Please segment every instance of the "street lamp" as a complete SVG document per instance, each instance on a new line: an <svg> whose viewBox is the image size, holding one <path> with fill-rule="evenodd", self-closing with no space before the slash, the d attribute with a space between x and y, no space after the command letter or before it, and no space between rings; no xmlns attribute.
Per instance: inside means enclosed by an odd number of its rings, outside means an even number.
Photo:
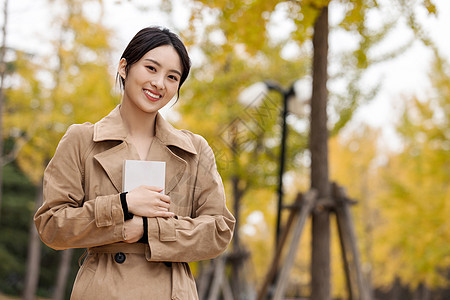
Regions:
<svg viewBox="0 0 450 300"><path fill-rule="evenodd" d="M281 213L283 206L283 198L284 194L283 187L283 177L285 169L285 160L287 131L287 117L289 112L295 113L299 117L304 105L310 102L312 91L312 86L310 77L305 77L300 80L295 81L289 88L285 89L275 82L270 80L256 83L241 92L238 99L243 105L259 106L262 101L270 90L278 91L283 96L283 105L281 114L282 126L281 146L280 153L279 164L278 185L277 192L278 198L277 209L276 232L276 244L278 245L280 235ZM294 98L298 101L289 101Z"/></svg>

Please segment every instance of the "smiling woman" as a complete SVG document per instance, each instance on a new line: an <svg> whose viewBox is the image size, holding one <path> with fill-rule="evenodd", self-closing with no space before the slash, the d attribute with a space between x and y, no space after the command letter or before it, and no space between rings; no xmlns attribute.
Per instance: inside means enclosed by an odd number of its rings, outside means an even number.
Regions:
<svg viewBox="0 0 450 300"><path fill-rule="evenodd" d="M147 114L155 114L163 107L174 97L178 90L181 76L183 69L178 54L172 46L164 45L153 49L147 52L142 58L129 68L127 68L127 60L124 58L121 59L118 72L121 78L124 79L124 93L121 110L121 115L134 115L142 118L144 122L149 119ZM133 118L125 118L130 120L137 121L138 129L142 128L142 122Z"/></svg>
<svg viewBox="0 0 450 300"><path fill-rule="evenodd" d="M53 158L46 169L44 177L44 202L35 215L36 226L43 242L55 249L78 248L88 248L86 258L78 273L72 292L71 299L198 299L195 283L187 262L214 258L223 252L231 241L235 220L227 208L222 181L217 170L212 150L203 138L186 130L176 130L158 113L177 93L189 74L190 60L184 45L176 35L168 30L157 27L150 27L142 30L132 39L121 58L117 74L123 89L122 102L107 116L95 124L87 123L71 126L60 142ZM165 165L165 186L140 186L128 192L123 191L122 182L124 160L162 161Z"/></svg>

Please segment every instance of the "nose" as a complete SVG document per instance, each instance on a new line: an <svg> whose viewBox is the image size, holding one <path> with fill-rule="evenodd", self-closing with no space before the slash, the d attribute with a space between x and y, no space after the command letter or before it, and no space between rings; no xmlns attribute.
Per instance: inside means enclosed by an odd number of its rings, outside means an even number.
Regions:
<svg viewBox="0 0 450 300"><path fill-rule="evenodd" d="M152 86L153 86L159 90L161 90L165 88L164 81L164 76L155 76L152 80L151 82Z"/></svg>

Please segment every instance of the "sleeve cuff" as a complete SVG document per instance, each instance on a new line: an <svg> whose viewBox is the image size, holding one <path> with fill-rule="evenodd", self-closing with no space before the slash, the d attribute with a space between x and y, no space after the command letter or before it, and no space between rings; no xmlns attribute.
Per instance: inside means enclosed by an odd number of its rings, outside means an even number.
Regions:
<svg viewBox="0 0 450 300"><path fill-rule="evenodd" d="M141 243L148 243L148 221L147 217L142 217L143 221L143 231L144 229L143 235L138 242Z"/></svg>
<svg viewBox="0 0 450 300"><path fill-rule="evenodd" d="M126 196L127 192L124 192L120 194L120 199L123 212L124 216L124 221L132 219L134 215L128 211L127 201L126 200Z"/></svg>

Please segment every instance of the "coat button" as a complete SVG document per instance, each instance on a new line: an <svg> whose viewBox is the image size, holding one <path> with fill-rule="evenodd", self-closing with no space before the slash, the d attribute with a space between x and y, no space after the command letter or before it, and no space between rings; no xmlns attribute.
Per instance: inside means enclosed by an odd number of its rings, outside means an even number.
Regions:
<svg viewBox="0 0 450 300"><path fill-rule="evenodd" d="M120 252L119 252L115 254L114 258L117 263L121 264L125 261L126 257L124 253Z"/></svg>

